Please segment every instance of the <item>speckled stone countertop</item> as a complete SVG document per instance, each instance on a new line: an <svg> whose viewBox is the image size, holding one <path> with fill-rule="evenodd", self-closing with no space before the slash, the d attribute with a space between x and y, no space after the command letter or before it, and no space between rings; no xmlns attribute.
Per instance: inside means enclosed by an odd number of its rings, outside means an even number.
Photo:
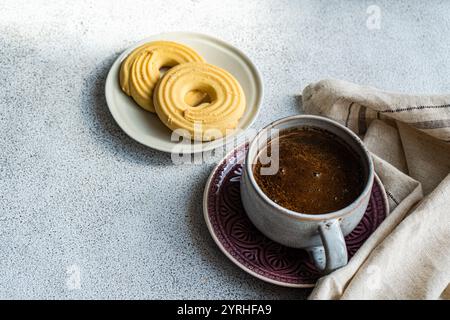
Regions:
<svg viewBox="0 0 450 320"><path fill-rule="evenodd" d="M32 1L2 0L0 7L0 298L283 298L302 299L309 291L277 287L253 278L232 264L218 249L211 238L203 221L202 204L203 187L214 164L192 165L173 165L169 155L145 147L128 138L114 122L105 104L104 83L109 68L116 57L131 44L152 34L169 31L193 31L211 34L235 45L248 54L264 76L265 98L260 115L253 127L259 128L273 120L300 112L297 96L308 83L327 77L334 77L403 92L437 93L450 91L450 3L445 1L263 1L209 1L204 0L182 1ZM374 24L369 19L374 14L369 5L376 5L380 19Z"/></svg>

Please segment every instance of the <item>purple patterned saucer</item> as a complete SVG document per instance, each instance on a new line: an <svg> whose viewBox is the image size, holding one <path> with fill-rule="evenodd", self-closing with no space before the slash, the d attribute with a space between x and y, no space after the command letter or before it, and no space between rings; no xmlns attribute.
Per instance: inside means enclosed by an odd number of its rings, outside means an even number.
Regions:
<svg viewBox="0 0 450 320"><path fill-rule="evenodd" d="M247 216L243 208L240 197L240 181L243 161L249 145L245 144L238 147L228 154L217 166L211 174L205 187L203 205L205 220L209 230L215 242L228 258L245 271L258 278L273 284L290 287L313 287L322 274L314 266L306 251L287 247L270 240L255 228ZM388 203L384 189L378 177L375 177L371 198L366 212L358 226L345 238L350 259L385 218L388 212Z"/></svg>

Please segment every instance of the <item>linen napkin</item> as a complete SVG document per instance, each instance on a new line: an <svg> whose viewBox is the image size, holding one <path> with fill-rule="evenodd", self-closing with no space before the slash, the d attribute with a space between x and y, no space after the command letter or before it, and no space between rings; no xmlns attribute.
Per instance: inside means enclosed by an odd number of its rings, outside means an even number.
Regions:
<svg viewBox="0 0 450 320"><path fill-rule="evenodd" d="M321 115L334 119L357 133L363 140L372 154L376 171L384 186L389 200L390 214L352 258L346 266L320 279L308 299L450 299L450 95L410 95L385 91L340 80L322 80L303 89L302 102L305 113Z"/></svg>

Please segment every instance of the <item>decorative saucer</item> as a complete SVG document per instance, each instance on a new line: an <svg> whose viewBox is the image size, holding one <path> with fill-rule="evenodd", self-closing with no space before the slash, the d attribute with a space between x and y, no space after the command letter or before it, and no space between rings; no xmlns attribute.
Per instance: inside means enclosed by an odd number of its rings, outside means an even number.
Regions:
<svg viewBox="0 0 450 320"><path fill-rule="evenodd" d="M240 197L240 181L242 170L242 165L249 144L243 144L232 151L218 164L211 174L206 185L204 193L203 206L205 220L212 237L221 250L229 259L243 270L256 277L273 284L289 287L307 288L314 286L316 282L322 275L315 267L305 250L286 247L269 239L256 229L247 216L242 205ZM349 260L388 215L388 204L384 188L378 177L376 176L367 210L360 223L345 239L347 246Z"/></svg>

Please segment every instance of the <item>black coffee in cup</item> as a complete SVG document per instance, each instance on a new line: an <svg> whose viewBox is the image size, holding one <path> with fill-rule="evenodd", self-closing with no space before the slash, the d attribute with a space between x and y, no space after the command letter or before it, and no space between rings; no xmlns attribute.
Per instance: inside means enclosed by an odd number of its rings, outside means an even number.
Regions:
<svg viewBox="0 0 450 320"><path fill-rule="evenodd" d="M258 185L269 198L281 206L290 210L307 214L323 214L333 212L348 206L361 194L364 187L365 179L361 162L357 154L338 137L327 131L312 127L302 127L279 132L279 136L270 141L265 149L260 151L271 156L271 149L278 146L279 169L274 175L261 175L261 170L265 165L261 163L259 156L253 168L253 174Z"/></svg>

